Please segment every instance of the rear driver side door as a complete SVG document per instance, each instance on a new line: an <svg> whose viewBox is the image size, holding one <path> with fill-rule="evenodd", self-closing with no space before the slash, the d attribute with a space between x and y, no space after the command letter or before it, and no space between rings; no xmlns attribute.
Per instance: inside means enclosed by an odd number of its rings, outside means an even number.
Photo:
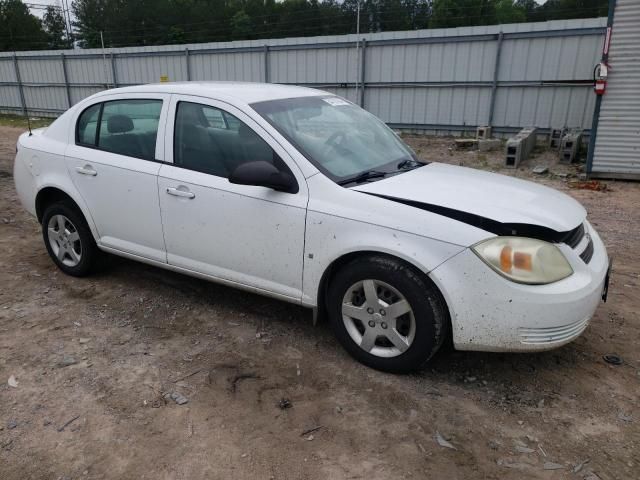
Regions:
<svg viewBox="0 0 640 480"><path fill-rule="evenodd" d="M168 263L242 286L297 300L301 299L304 238L307 199L307 186L303 175L284 149L245 113L229 104L199 97L173 95L168 117L166 142L167 162L161 166L158 180L162 220L164 227ZM271 161L276 167L293 175L298 183L298 193L279 192L265 187L231 184L227 178L235 167L243 163L258 160Z"/></svg>

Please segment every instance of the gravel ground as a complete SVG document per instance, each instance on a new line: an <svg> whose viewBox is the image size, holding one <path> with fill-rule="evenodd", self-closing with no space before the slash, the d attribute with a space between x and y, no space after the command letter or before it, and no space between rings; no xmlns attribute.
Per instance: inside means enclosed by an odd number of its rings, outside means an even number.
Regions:
<svg viewBox="0 0 640 480"><path fill-rule="evenodd" d="M584 204L615 260L608 303L600 305L591 326L579 340L558 350L539 354L491 354L444 351L420 374L397 376L380 373L357 364L336 344L326 323L313 328L309 310L113 257L104 273L80 280L60 273L46 255L38 224L18 205L11 174L18 128L0 127L0 446L0 479L16 479L398 479L402 478L495 479L637 479L640 466L640 258L640 183L606 182L607 191L569 189L570 178L554 174L578 175L577 168L557 166L553 153L539 152L519 169L502 172L532 179L569 193ZM406 137L422 158L500 171L501 154L456 151L453 138ZM625 360L619 367L604 363L603 354L616 353ZM552 173L536 177L529 171L536 164L548 165ZM189 402L181 406L165 394L183 395ZM282 399L290 401L290 408L279 408Z"/></svg>

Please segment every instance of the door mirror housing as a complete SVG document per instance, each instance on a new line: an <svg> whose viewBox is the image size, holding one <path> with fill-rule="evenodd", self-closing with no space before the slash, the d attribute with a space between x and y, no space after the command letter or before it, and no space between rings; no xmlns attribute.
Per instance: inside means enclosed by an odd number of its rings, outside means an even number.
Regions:
<svg viewBox="0 0 640 480"><path fill-rule="evenodd" d="M243 185L260 186L266 187L278 191L290 193L298 193L298 185L292 174L278 170L273 164L265 161L254 161L241 164L232 172L229 178L230 183Z"/></svg>

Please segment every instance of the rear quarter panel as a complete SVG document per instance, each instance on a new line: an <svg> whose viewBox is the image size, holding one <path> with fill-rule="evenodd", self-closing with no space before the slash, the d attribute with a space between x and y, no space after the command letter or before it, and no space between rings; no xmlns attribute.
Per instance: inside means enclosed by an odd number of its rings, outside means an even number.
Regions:
<svg viewBox="0 0 640 480"><path fill-rule="evenodd" d="M14 164L14 180L17 193L21 203L28 212L36 216L36 199L39 192L48 187L53 187L62 191L71 197L81 210L95 238L98 238L98 233L89 211L70 178L65 160L66 142L66 135L64 139L52 138L42 131L34 131L33 136L26 132L19 137L18 150Z"/></svg>

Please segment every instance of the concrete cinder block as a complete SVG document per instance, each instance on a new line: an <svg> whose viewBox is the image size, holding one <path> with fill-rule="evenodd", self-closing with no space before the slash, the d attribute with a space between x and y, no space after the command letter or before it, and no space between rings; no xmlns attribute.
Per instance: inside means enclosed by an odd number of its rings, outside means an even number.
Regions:
<svg viewBox="0 0 640 480"><path fill-rule="evenodd" d="M562 139L566 134L568 130L566 127L556 129L552 128L550 133L549 142L549 149L560 149Z"/></svg>
<svg viewBox="0 0 640 480"><path fill-rule="evenodd" d="M523 146L521 138L512 138L507 140L506 149L505 166L510 167L516 168L522 160Z"/></svg>
<svg viewBox="0 0 640 480"><path fill-rule="evenodd" d="M537 129L533 127L523 129L514 137L510 138L507 142L506 147L505 166L516 168L520 163L522 161L529 157L530 154L535 146L537 137Z"/></svg>
<svg viewBox="0 0 640 480"><path fill-rule="evenodd" d="M485 152L499 149L502 145L502 141L499 139L478 139L478 150L481 152Z"/></svg>
<svg viewBox="0 0 640 480"><path fill-rule="evenodd" d="M582 129L578 128L579 129L572 129L562 137L559 153L560 157L560 163L570 164L577 160L582 140Z"/></svg>
<svg viewBox="0 0 640 480"><path fill-rule="evenodd" d="M476 139L479 140L487 140L491 138L492 134L492 127L488 126L481 126L477 127L476 135Z"/></svg>

